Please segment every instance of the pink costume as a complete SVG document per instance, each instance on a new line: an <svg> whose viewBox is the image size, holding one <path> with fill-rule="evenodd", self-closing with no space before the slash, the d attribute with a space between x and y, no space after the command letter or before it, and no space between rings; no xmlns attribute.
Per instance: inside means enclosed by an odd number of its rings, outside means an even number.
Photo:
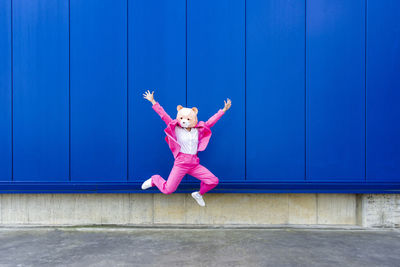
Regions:
<svg viewBox="0 0 400 267"><path fill-rule="evenodd" d="M164 131L167 135L165 139L169 146L174 156L175 160L173 167L166 182L160 175L153 175L151 178L152 186L157 186L160 191L165 194L172 194L177 188L185 174L188 174L200 180L201 180L200 189L200 194L202 195L216 186L220 180L206 168L199 164L199 159L197 155L187 154L180 152L180 146L176 139L175 128L179 123L177 119L172 119L159 104L157 101L152 107L167 125ZM198 147L198 151L203 151L207 146L212 133L210 129L221 117L225 112L221 109L207 121L199 121L195 127L198 131L199 140Z"/></svg>

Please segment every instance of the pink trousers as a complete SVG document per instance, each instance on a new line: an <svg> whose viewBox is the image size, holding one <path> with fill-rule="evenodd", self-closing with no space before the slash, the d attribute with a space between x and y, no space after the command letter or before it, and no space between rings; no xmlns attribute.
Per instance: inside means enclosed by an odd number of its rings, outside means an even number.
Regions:
<svg viewBox="0 0 400 267"><path fill-rule="evenodd" d="M177 188L184 176L188 174L200 180L201 180L200 188L199 193L202 195L212 189L217 185L219 181L217 177L213 174L206 168L199 164L199 159L197 155L186 154L180 152L177 156L175 160L174 165L166 182L160 175L152 175L152 186L157 186L160 191L165 194L170 194L174 192Z"/></svg>

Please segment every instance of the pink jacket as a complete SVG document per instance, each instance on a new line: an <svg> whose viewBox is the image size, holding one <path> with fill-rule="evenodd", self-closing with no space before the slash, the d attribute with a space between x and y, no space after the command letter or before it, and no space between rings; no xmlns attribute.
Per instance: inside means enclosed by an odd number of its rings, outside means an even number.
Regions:
<svg viewBox="0 0 400 267"><path fill-rule="evenodd" d="M175 133L175 128L178 123L178 119L173 119L168 115L160 104L157 101L152 107L167 125L164 131L167 135L165 139L169 146L175 158L176 158L181 148L177 141ZM204 151L208 144L212 133L210 129L222 116L225 112L221 109L205 122L200 120L194 128L198 128L199 138L198 151Z"/></svg>

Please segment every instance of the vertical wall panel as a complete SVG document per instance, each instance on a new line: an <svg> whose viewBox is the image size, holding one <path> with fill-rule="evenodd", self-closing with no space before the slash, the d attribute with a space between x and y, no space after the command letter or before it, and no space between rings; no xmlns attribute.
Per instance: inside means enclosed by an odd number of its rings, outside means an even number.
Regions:
<svg viewBox="0 0 400 267"><path fill-rule="evenodd" d="M13 0L13 89L14 163L14 181L66 181L69 177L69 136L68 131L69 127L68 86L69 82L68 73L68 0Z"/></svg>
<svg viewBox="0 0 400 267"><path fill-rule="evenodd" d="M11 94L12 90L11 81L11 1L0 1L0 181L10 181L12 178L12 152L11 107Z"/></svg>
<svg viewBox="0 0 400 267"><path fill-rule="evenodd" d="M188 1L188 38L188 107L196 106L199 110L199 120L206 120L224 106L224 100L228 97L232 99L232 107L212 129L213 135L206 151L199 154L201 163L211 170L221 181L232 180L244 180L245 176L245 57L245 0L227 0L215 1L207 0L205 1Z"/></svg>
<svg viewBox="0 0 400 267"><path fill-rule="evenodd" d="M70 6L71 12L70 16L71 74L71 180L76 181L127 181L127 8L127 1L115 1L107 0L101 1L87 0L83 1L71 0Z"/></svg>
<svg viewBox="0 0 400 267"><path fill-rule="evenodd" d="M176 106L180 104L185 105L186 99L186 0L177 1L157 0L132 0L128 2L129 56L129 168L129 180L143 181L157 172L166 179L173 165L173 155L164 139L166 135L163 131L166 125L154 111L151 107L153 105L143 98L142 94L148 89L155 92L155 98L174 119L176 115Z"/></svg>
<svg viewBox="0 0 400 267"><path fill-rule="evenodd" d="M306 93L307 105L307 141L307 180L365 180L365 174L365 38L365 1L359 0L355 1L339 0L335 1L327 0L307 0L307 22L306 77L307 89Z"/></svg>
<svg viewBox="0 0 400 267"><path fill-rule="evenodd" d="M247 178L249 180L281 180L305 180L305 84L305 2L295 0L275 0L271 1L257 0L247 0L246 33L246 97L247 101L246 110Z"/></svg>
<svg viewBox="0 0 400 267"><path fill-rule="evenodd" d="M387 0L383 1L373 0L368 0L367 5L367 121L367 180L372 181L400 181L400 176L400 102L400 2L396 0Z"/></svg>

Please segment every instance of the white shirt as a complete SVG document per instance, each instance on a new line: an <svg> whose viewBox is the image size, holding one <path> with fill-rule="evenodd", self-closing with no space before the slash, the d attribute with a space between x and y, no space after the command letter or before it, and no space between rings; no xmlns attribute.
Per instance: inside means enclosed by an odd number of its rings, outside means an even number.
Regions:
<svg viewBox="0 0 400 267"><path fill-rule="evenodd" d="M197 128L193 128L189 131L177 125L175 128L175 132L177 137L177 140L180 146L181 147L180 152L188 154L197 154L198 142L198 130Z"/></svg>

